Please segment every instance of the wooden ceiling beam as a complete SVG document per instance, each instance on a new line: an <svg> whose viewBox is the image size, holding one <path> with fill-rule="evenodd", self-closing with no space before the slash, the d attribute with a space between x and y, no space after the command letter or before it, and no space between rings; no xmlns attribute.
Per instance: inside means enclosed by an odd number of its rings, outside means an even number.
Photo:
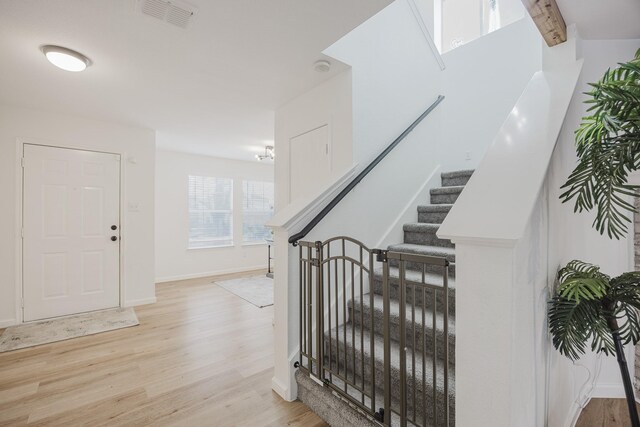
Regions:
<svg viewBox="0 0 640 427"><path fill-rule="evenodd" d="M559 8L555 0L521 0L545 40L547 45L551 47L566 41L567 37L566 25Z"/></svg>

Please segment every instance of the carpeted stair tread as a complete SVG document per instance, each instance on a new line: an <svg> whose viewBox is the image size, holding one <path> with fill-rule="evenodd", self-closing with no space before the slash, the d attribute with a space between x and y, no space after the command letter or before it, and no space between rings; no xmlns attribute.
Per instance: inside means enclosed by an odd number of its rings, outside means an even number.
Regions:
<svg viewBox="0 0 640 427"><path fill-rule="evenodd" d="M392 322L399 324L400 314L400 302L391 298L389 306L389 315ZM373 303L374 311L379 312L382 316L383 310L383 296L375 294L373 296ZM443 322L444 314L438 310L436 314L436 329L443 332ZM433 315L430 307L426 307L425 314L425 323L429 329L432 325ZM412 317L411 305L408 303L405 312L406 324L410 326ZM455 336L455 316L449 315L449 333ZM350 308L355 304L356 311L359 311L361 306L359 296L349 301L348 306ZM416 322L421 322L422 310L421 306L416 305L415 310L415 316ZM369 295L367 293L362 300L362 307L368 309L371 302ZM365 321L365 327L367 326Z"/></svg>
<svg viewBox="0 0 640 427"><path fill-rule="evenodd" d="M339 357L341 370L344 370L344 357L346 348L347 371L353 373L353 367L354 349L356 362L355 369L356 375L360 374L364 363L365 376L369 377L372 364L372 358L370 350L371 334L366 332L361 334L361 329L350 324L333 327L330 333L326 333L324 338L331 341L331 357L328 352L328 341L326 345L325 356L334 359L331 366L335 369ZM429 355L424 356L416 351L415 356L415 373L417 380L416 389L418 393L422 393L423 358L425 366L425 382L427 395L435 392L439 397L444 394L444 359L437 356L435 361L436 369L435 385L433 379L433 357ZM376 371L376 386L382 389L384 366L384 340L381 335L373 334L374 346L374 360ZM400 381L400 346L398 342L390 339L391 355L390 360L392 389L393 393L398 393ZM454 361L450 359L448 395L452 406L455 398L455 372ZM412 393L412 378L414 370L411 356L411 352L407 352L407 361L406 365L408 394Z"/></svg>
<svg viewBox="0 0 640 427"><path fill-rule="evenodd" d="M449 178L462 177L469 177L474 173L474 169L469 169L467 170L461 170L445 172L441 173L441 178L445 179Z"/></svg>
<svg viewBox="0 0 640 427"><path fill-rule="evenodd" d="M433 188L430 191L430 203L435 205L438 204L448 204L446 205L454 204L464 188L464 185L457 185L453 186L449 186Z"/></svg>
<svg viewBox="0 0 640 427"><path fill-rule="evenodd" d="M449 204L438 204L434 205L421 205L417 207L418 213L418 222L423 223L441 224L444 220L448 214L450 210L453 205Z"/></svg>
<svg viewBox="0 0 640 427"><path fill-rule="evenodd" d="M417 222L419 223L407 223L403 225L403 231L408 232L414 232L431 233L435 234L438 230L441 224L423 223Z"/></svg>
<svg viewBox="0 0 640 427"><path fill-rule="evenodd" d="M461 170L459 171L455 171L442 173L441 176L442 186L466 185L471 177L474 171L472 170Z"/></svg>
<svg viewBox="0 0 640 427"><path fill-rule="evenodd" d="M432 273L426 272L424 275L424 283L435 286L442 286L443 282L443 278L442 274ZM415 283L422 284L422 272L411 270L405 270L405 282L410 284ZM389 269L389 278L392 283L399 280L400 274L399 268L390 266ZM376 266L374 269L374 277L382 280L383 276L383 266ZM451 277L448 280L448 286L450 293L455 292L455 278Z"/></svg>
<svg viewBox="0 0 640 427"><path fill-rule="evenodd" d="M427 305L424 311L424 324L422 320L423 309L421 304L416 304L414 313L411 304L406 304L405 316L406 346L412 348L421 349L425 341L427 354L433 354L433 336L434 331L433 320L433 311L431 306ZM359 297L348 302L350 320L358 329L363 321L365 331L371 329L371 317L373 313L374 327L374 333L383 334L384 316L384 301L381 295L373 295L373 311L371 307L371 298L367 294L361 301ZM400 301L391 299L389 306L390 334L392 339L399 341L400 337ZM444 357L444 312L437 308L435 323L436 351L439 357ZM448 320L449 355L454 358L455 346L455 317L450 314ZM413 318L415 315L415 329L411 327Z"/></svg>
<svg viewBox="0 0 640 427"><path fill-rule="evenodd" d="M420 213L434 213L432 212L444 213L442 212L448 213L453 206L453 204L440 204L436 205L419 205L416 210Z"/></svg>
<svg viewBox="0 0 640 427"><path fill-rule="evenodd" d="M388 251L401 252L445 258L451 262L455 262L455 248L432 246L404 243L389 245L388 247Z"/></svg>
<svg viewBox="0 0 640 427"><path fill-rule="evenodd" d="M399 268L390 265L389 269L390 299L399 300ZM374 267L373 282L373 291L375 295L383 295L383 280L382 267ZM455 316L455 280L454 276L450 274L448 281L448 293L449 311L451 316ZM426 271L424 278L424 283L433 286L443 287L443 277L441 272L430 272ZM406 269L405 274L406 283L410 285L414 283L422 284L422 271ZM437 292L436 297L436 303L438 308L444 307L444 296L442 292ZM433 302L432 293L426 292L424 301L428 306L432 306ZM421 292L416 292L415 299L415 303L421 305L423 301L423 297ZM406 293L406 299L408 303L412 303L415 296L411 293Z"/></svg>
<svg viewBox="0 0 640 427"><path fill-rule="evenodd" d="M458 194L462 192L465 186L462 185L460 186L436 187L436 188L431 189L430 192L432 195L437 194Z"/></svg>

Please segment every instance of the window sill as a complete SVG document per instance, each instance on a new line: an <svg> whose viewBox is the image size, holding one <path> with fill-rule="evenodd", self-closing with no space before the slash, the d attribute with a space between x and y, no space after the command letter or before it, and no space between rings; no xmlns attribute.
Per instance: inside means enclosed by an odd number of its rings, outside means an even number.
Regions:
<svg viewBox="0 0 640 427"><path fill-rule="evenodd" d="M244 242L243 241L242 246L265 246L267 245L266 241L257 241L255 242Z"/></svg>
<svg viewBox="0 0 640 427"><path fill-rule="evenodd" d="M221 245L211 246L191 247L187 247L187 250L197 250L208 249L227 248L233 247L235 246L232 242L232 244Z"/></svg>

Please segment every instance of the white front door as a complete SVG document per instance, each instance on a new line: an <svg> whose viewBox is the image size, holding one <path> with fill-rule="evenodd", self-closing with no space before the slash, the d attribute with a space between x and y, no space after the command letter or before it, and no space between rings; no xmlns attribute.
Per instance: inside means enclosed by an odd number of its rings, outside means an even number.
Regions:
<svg viewBox="0 0 640 427"><path fill-rule="evenodd" d="M23 192L23 278L24 322L114 307L119 306L120 210L120 155L25 144L24 149Z"/></svg>

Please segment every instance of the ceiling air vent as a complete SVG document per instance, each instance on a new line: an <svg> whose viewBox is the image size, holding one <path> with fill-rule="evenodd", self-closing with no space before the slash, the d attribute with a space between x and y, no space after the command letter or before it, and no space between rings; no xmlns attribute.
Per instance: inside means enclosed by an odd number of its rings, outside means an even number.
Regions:
<svg viewBox="0 0 640 427"><path fill-rule="evenodd" d="M181 28L186 29L189 25L195 12L194 8L182 2L161 0L140 0L140 11L144 14L171 24Z"/></svg>

